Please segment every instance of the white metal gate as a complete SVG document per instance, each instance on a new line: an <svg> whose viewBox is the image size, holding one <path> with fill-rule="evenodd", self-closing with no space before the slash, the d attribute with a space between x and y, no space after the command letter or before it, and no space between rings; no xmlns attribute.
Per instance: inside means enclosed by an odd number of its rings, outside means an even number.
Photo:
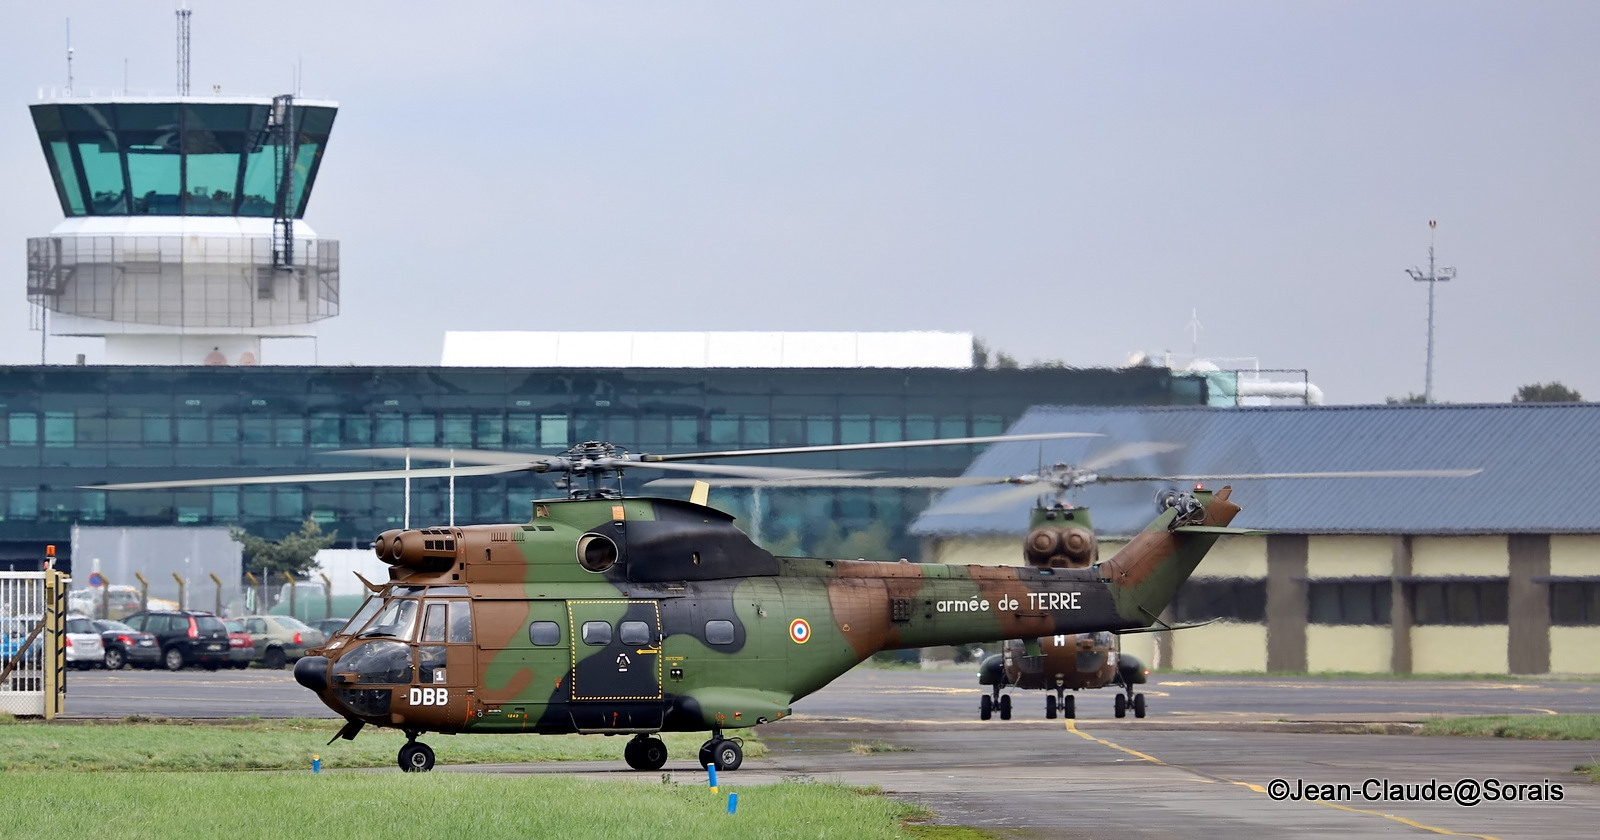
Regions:
<svg viewBox="0 0 1600 840"><path fill-rule="evenodd" d="M62 712L65 684L65 642L64 627L70 579L58 571L49 570L38 572L0 572L0 711L17 716L41 716L49 720Z"/></svg>

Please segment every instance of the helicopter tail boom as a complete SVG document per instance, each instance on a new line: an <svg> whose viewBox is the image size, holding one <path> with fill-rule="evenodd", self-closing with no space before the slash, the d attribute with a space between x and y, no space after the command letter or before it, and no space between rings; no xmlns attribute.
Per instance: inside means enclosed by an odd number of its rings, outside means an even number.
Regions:
<svg viewBox="0 0 1600 840"><path fill-rule="evenodd" d="M1242 508L1230 501L1231 487L1224 487L1208 499L1197 499L1204 512L1187 523L1179 522L1185 511L1176 507L1169 509L1100 567L1102 577L1106 580L1119 614L1127 617L1140 616L1139 625L1148 626L1172 601L1180 585L1185 582L1220 536L1244 531L1226 527Z"/></svg>

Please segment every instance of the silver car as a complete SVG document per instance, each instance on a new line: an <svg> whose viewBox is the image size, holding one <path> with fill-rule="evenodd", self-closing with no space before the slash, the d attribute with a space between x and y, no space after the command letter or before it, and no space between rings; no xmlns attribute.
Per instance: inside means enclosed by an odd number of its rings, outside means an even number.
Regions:
<svg viewBox="0 0 1600 840"><path fill-rule="evenodd" d="M322 632L289 615L246 615L238 619L254 642L254 658L263 668L280 669L304 656L307 650L320 647L326 639Z"/></svg>

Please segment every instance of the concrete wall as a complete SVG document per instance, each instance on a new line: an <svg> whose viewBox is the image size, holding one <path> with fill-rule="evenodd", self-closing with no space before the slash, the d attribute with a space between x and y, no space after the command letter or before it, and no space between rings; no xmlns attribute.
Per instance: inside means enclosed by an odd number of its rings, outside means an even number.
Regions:
<svg viewBox="0 0 1600 840"><path fill-rule="evenodd" d="M1413 673L1423 674L1434 673L1444 674L1477 673L1508 674L1508 628L1504 625L1481 626L1418 626L1411 629Z"/></svg>
<svg viewBox="0 0 1600 840"><path fill-rule="evenodd" d="M1173 633L1171 669L1264 672L1267 668L1267 633L1265 625L1220 622Z"/></svg>
<svg viewBox="0 0 1600 840"><path fill-rule="evenodd" d="M1390 671L1392 648L1392 634L1390 626L1343 626L1309 625L1306 632L1307 673L1324 672L1386 673Z"/></svg>
<svg viewBox="0 0 1600 840"><path fill-rule="evenodd" d="M1600 627L1575 627L1557 626L1550 629L1550 672L1558 674L1600 674Z"/></svg>

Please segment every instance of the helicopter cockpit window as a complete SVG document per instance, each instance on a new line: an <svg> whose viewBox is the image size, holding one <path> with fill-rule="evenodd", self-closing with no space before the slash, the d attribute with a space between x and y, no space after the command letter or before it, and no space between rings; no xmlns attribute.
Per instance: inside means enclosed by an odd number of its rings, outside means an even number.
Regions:
<svg viewBox="0 0 1600 840"><path fill-rule="evenodd" d="M706 623L705 632L707 643L719 645L732 644L735 640L735 629L732 621L724 620L711 620Z"/></svg>
<svg viewBox="0 0 1600 840"><path fill-rule="evenodd" d="M450 601L449 606L449 614L448 641L452 643L470 643L474 641L469 601Z"/></svg>
<svg viewBox="0 0 1600 840"><path fill-rule="evenodd" d="M444 683L446 674L445 669L447 653L446 647L439 645L437 646L422 646L418 648L419 681L423 684Z"/></svg>
<svg viewBox="0 0 1600 840"><path fill-rule="evenodd" d="M584 643L588 645L601 646L609 644L612 640L612 626L606 621L587 621L582 624L581 637Z"/></svg>
<svg viewBox="0 0 1600 840"><path fill-rule="evenodd" d="M618 559L618 549L616 544L606 536L598 534L586 534L577 542L577 554L580 565L585 569L592 572L603 572L612 567Z"/></svg>
<svg viewBox="0 0 1600 840"><path fill-rule="evenodd" d="M354 634L360 632L371 619L382 607L385 601L380 597L375 595L368 598L340 632L340 634Z"/></svg>
<svg viewBox="0 0 1600 840"><path fill-rule="evenodd" d="M535 621L530 624L529 631L530 642L535 645L542 646L553 646L561 643L561 629L558 623L551 621Z"/></svg>
<svg viewBox="0 0 1600 840"><path fill-rule="evenodd" d="M382 610L372 621L370 625L361 635L365 636L383 636L409 640L414 630L419 602L413 599L392 599L386 603Z"/></svg>
<svg viewBox="0 0 1600 840"><path fill-rule="evenodd" d="M651 640L650 626L644 621L622 621L618 628L619 638L622 644L632 646L649 644Z"/></svg>
<svg viewBox="0 0 1600 840"><path fill-rule="evenodd" d="M447 605L443 603L428 603L424 614L423 627L420 642L444 642L446 634L446 619Z"/></svg>
<svg viewBox="0 0 1600 840"><path fill-rule="evenodd" d="M410 647L402 642L376 641L355 648L337 661L336 670L341 673L353 673L355 684L408 684L412 682L413 665Z"/></svg>

